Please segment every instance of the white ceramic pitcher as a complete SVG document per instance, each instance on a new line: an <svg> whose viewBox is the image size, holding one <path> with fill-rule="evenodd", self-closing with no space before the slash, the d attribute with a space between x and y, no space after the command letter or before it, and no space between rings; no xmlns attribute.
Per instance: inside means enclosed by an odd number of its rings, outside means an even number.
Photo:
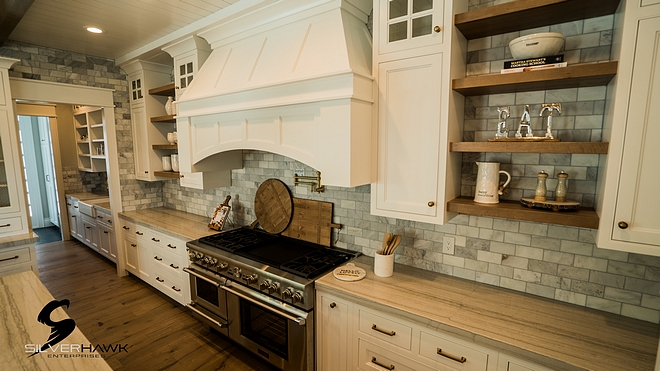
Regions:
<svg viewBox="0 0 660 371"><path fill-rule="evenodd" d="M494 162L475 162L478 166L476 189L474 201L480 203L485 203L492 204L499 203L499 197L502 193L505 187L510 183L511 175L507 172L503 170L500 170L500 163ZM501 190L499 186L499 175L504 174L508 177Z"/></svg>

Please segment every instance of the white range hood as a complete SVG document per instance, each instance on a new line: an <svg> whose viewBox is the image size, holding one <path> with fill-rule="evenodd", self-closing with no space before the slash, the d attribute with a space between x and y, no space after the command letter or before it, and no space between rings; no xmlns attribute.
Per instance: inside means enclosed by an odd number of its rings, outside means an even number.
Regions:
<svg viewBox="0 0 660 371"><path fill-rule="evenodd" d="M371 0L330 0L304 1L277 0L257 12L199 34L211 44L212 52L179 100L177 121L181 162L190 164L191 168L182 171L212 171L224 153L243 149L262 150L287 156L321 171L323 184L348 187L371 183L372 179L372 139L374 135L372 115L373 93L373 80L371 72L371 41L366 24L371 5Z"/></svg>

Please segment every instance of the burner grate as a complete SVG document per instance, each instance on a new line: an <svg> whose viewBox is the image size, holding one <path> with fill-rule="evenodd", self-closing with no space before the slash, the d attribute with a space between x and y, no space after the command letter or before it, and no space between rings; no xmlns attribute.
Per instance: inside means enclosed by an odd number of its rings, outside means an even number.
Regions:
<svg viewBox="0 0 660 371"><path fill-rule="evenodd" d="M355 255L327 249L320 249L295 259L281 265L279 269L310 279L314 278L317 276L326 272L330 269L352 259Z"/></svg>
<svg viewBox="0 0 660 371"><path fill-rule="evenodd" d="M254 229L244 228L240 228L200 238L198 241L223 250L232 252L244 247L256 245L276 238L277 237Z"/></svg>

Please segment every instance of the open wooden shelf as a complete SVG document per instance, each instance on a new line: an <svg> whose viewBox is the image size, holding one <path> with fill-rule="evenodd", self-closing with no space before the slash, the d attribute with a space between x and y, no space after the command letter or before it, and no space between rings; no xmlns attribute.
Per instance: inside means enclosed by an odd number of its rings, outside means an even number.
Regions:
<svg viewBox="0 0 660 371"><path fill-rule="evenodd" d="M162 86L154 88L149 90L148 93L151 95L170 96L174 97L175 93L175 87L174 83L173 83Z"/></svg>
<svg viewBox="0 0 660 371"><path fill-rule="evenodd" d="M556 89L601 86L607 85L616 74L618 64L615 60L611 62L570 65L566 67L507 74L497 74L474 76L452 80L452 89L465 96L496 94Z"/></svg>
<svg viewBox="0 0 660 371"><path fill-rule="evenodd" d="M168 122L174 123L175 121L175 115L167 115L163 116L159 116L151 117L150 120L152 123L156 123L163 122L163 123Z"/></svg>
<svg viewBox="0 0 660 371"><path fill-rule="evenodd" d="M450 142L450 152L479 152L502 153L545 153L568 154L607 154L609 143L605 142Z"/></svg>
<svg viewBox="0 0 660 371"><path fill-rule="evenodd" d="M171 145L169 144L160 144L156 145L152 145L152 148L155 150L176 150L178 149L178 145L176 144Z"/></svg>
<svg viewBox="0 0 660 371"><path fill-rule="evenodd" d="M566 211L556 212L547 210L530 208L526 207L515 201L502 200L497 204L482 204L474 202L472 198L466 197L460 197L447 202L447 210L453 212L474 215L504 218L553 224L586 228L597 229L599 224L599 218L594 210L587 209L583 209L575 211Z"/></svg>
<svg viewBox="0 0 660 371"><path fill-rule="evenodd" d="M181 177L179 172L167 171L154 171L154 175L158 177L172 178L177 179Z"/></svg>
<svg viewBox="0 0 660 371"><path fill-rule="evenodd" d="M518 0L462 13L455 15L454 24L467 39L472 39L545 26L606 15L614 13L619 5L620 0Z"/></svg>

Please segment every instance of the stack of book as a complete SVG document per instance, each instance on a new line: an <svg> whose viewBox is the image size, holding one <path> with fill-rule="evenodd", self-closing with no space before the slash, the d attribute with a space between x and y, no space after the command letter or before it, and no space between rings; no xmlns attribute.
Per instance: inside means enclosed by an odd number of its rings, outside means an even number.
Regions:
<svg viewBox="0 0 660 371"><path fill-rule="evenodd" d="M559 68L567 66L567 62L564 62L564 55L559 55L555 56L549 56L537 58L509 61L504 62L504 67L501 71L501 74L513 73L530 71L542 69Z"/></svg>

